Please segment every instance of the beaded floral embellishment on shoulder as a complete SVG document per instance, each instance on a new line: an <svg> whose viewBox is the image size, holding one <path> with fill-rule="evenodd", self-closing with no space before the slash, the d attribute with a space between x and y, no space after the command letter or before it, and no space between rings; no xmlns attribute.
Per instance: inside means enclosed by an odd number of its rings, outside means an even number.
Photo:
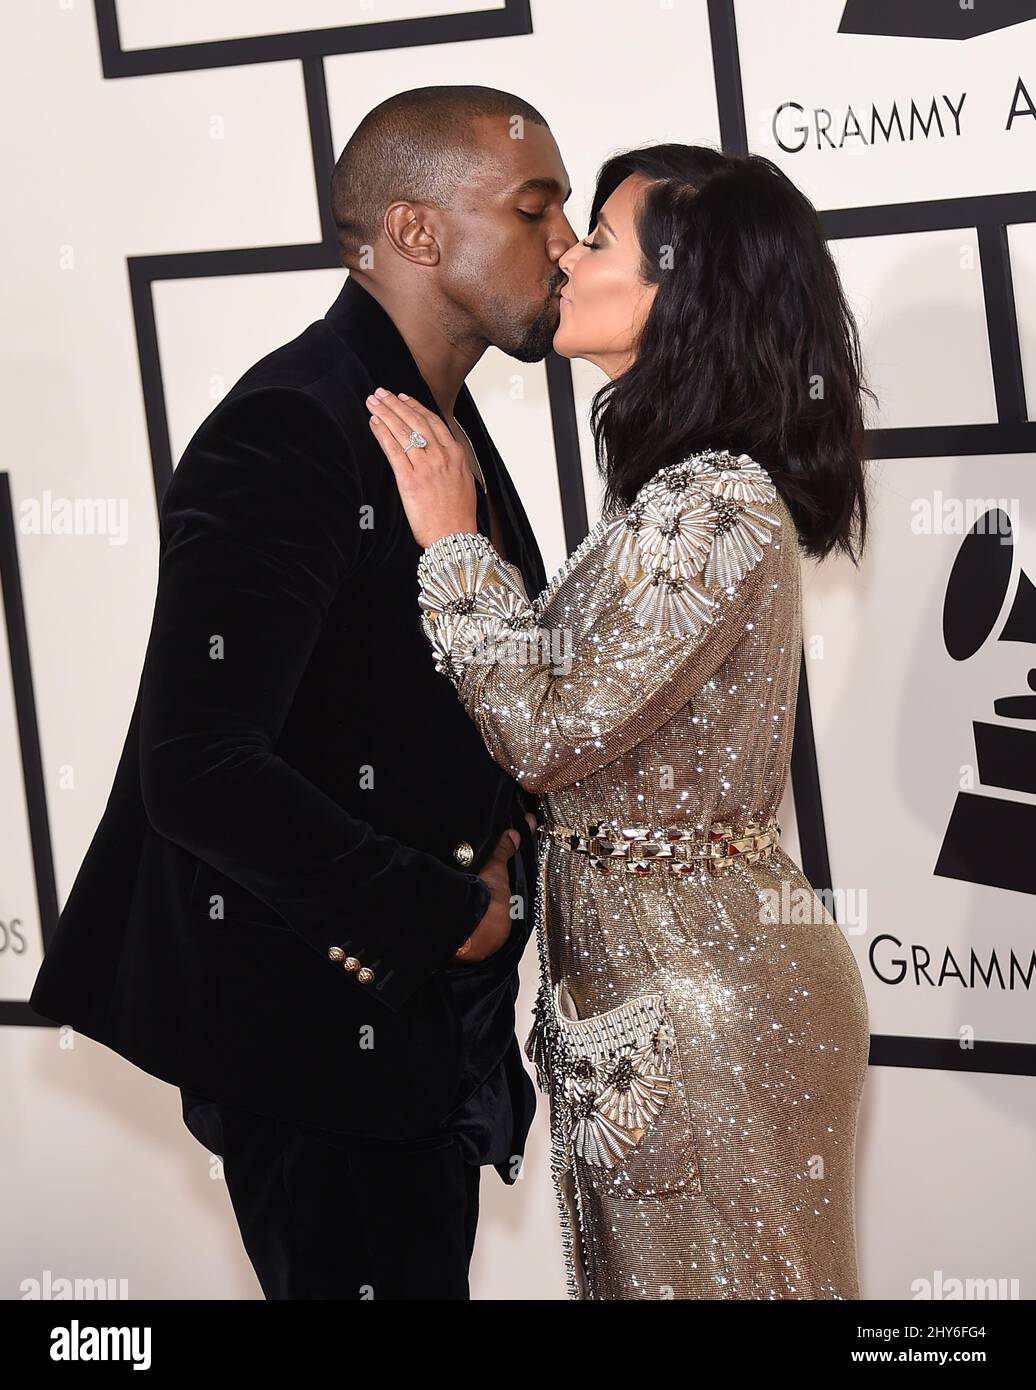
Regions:
<svg viewBox="0 0 1036 1390"><path fill-rule="evenodd" d="M710 589L735 587L757 564L782 523L769 508L777 499L777 490L765 469L747 455L734 456L727 452L708 451L662 469L642 487L627 512L606 529L604 562L627 587L622 601L639 625L658 633L695 637L715 619L720 606Z"/></svg>

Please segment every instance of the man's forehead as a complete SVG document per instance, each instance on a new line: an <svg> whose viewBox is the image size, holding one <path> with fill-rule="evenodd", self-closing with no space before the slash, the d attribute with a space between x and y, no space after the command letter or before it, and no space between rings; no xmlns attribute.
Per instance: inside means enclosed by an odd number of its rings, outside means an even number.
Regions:
<svg viewBox="0 0 1036 1390"><path fill-rule="evenodd" d="M484 156L465 181L472 187L504 197L519 195L526 192L541 192L564 201L571 195L570 181L555 141L549 129L529 121L522 122L520 138L513 136L508 118L487 119L476 122Z"/></svg>
<svg viewBox="0 0 1036 1390"><path fill-rule="evenodd" d="M517 170L502 161L489 160L482 162L466 181L468 188L503 200L529 193L538 193L565 203L571 195L571 186L563 166L558 160L556 174L552 165L541 160L530 161L529 167L534 167L541 172L528 174L523 169Z"/></svg>

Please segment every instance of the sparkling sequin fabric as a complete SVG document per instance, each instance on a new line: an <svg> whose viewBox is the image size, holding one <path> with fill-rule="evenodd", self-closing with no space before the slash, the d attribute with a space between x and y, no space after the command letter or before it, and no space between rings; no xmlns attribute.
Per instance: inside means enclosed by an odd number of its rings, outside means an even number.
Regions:
<svg viewBox="0 0 1036 1390"><path fill-rule="evenodd" d="M738 856L717 874L700 862L678 871L664 859L634 868L600 861L545 833L541 841L537 912L541 982L529 1052L550 1102L552 1161L571 1297L590 1299L859 1299L854 1216L854 1158L857 1116L870 1046L863 981L846 939L779 842L763 857ZM801 646L800 556L792 518L765 470L748 457L710 451L656 473L627 510L605 516L541 594L530 602L519 575L480 534L456 533L425 549L420 564L422 620L439 669L450 678L496 760L542 799L545 826L592 829L594 823L661 842L673 828L705 838L718 822L738 829L774 819L788 776Z"/></svg>

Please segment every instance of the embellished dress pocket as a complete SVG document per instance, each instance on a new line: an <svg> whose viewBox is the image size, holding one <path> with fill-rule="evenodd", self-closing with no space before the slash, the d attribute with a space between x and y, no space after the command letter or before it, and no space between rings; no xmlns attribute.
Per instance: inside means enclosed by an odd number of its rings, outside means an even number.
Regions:
<svg viewBox="0 0 1036 1390"><path fill-rule="evenodd" d="M663 994L650 994L634 998L604 1013L578 1018L564 982L558 982L538 1006L536 1024L526 1046L527 1055L536 1065L540 1088L549 1092L555 1177L572 1168L602 1193L622 1200L680 1192L702 1192L699 1160L670 1011Z"/></svg>

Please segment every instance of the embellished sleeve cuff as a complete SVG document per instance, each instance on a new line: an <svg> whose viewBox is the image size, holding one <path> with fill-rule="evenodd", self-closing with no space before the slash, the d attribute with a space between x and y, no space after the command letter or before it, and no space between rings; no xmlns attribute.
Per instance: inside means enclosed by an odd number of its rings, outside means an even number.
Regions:
<svg viewBox="0 0 1036 1390"><path fill-rule="evenodd" d="M536 627L535 616L518 569L501 558L488 538L477 532L456 532L440 538L423 550L418 566L419 594L423 629L432 646L436 669L457 683L480 649L487 651L494 642Z"/></svg>

